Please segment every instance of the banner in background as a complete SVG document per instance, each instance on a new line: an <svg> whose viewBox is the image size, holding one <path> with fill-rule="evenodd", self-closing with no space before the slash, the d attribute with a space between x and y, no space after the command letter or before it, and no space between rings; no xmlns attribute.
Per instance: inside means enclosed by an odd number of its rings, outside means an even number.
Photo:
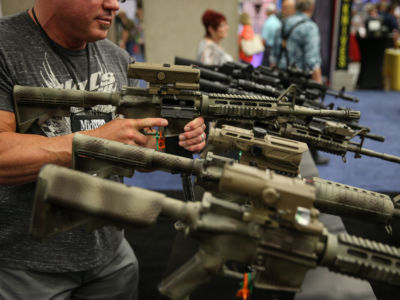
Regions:
<svg viewBox="0 0 400 300"><path fill-rule="evenodd" d="M348 60L349 62L348 54L349 36L351 21L351 10L352 0L340 0L339 17L337 47L336 70L348 70Z"/></svg>

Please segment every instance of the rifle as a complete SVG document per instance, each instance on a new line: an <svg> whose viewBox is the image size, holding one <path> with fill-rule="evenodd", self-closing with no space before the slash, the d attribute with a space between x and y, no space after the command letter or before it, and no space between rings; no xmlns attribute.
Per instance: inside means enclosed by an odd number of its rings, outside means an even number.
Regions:
<svg viewBox="0 0 400 300"><path fill-rule="evenodd" d="M313 206L315 199L315 188L309 184L297 185L298 181L284 176L287 181L282 182L280 177L243 165L226 165L221 179L220 190L238 190L237 183L254 201L246 205L230 202L205 193L201 202L184 202L167 197L163 194L139 188L128 186L55 165L47 165L40 171L35 198L31 232L36 236L45 237L52 233L71 228L73 218L78 213L81 217L80 222L101 218L108 223L129 224L148 226L155 223L161 213L183 222L182 230L200 241L200 248L196 255L168 277L162 281L159 287L160 292L170 298L178 300L185 299L199 286L216 274L240 278L243 274L228 269L225 263L230 260L252 266L252 283L256 288L296 292L299 291L307 271L322 265L332 271L362 279L375 281L396 287L400 287L400 249L365 239L345 234L336 236L328 232L318 220L318 211ZM255 183L248 187L240 181L242 175L254 179Z"/></svg>
<svg viewBox="0 0 400 300"><path fill-rule="evenodd" d="M346 162L346 152L352 152L355 154L355 158L361 158L361 155L365 155L382 159L383 160L400 163L400 157L395 155L378 152L369 149L363 148L363 144L366 137L372 138L378 140L382 140L382 137L368 134L368 128L362 128L358 130L353 129L344 123L317 118L313 118L309 123L298 120L294 122L289 122L280 126L272 127L267 124L265 127L268 133L273 135L277 135L285 138L303 142L314 149L342 156L343 161ZM350 140L357 136L362 140L358 143Z"/></svg>
<svg viewBox="0 0 400 300"><path fill-rule="evenodd" d="M192 159L169 154L138 146L134 146L99 138L92 137L76 133L73 140L73 168L80 171L101 177L105 177L111 174L116 174L128 177L133 176L133 170L138 168L150 170L156 169L172 173L182 172L196 176L196 183L215 194L224 193L231 200L237 198L237 195L256 196L261 199L269 179L268 174L272 174L273 180L283 188L278 194L286 195L285 186L291 186L301 188L307 186L314 186L315 192L313 205L324 212L346 217L357 218L383 224L390 224L392 218L400 218L399 210L393 203L389 196L315 177L311 180L306 181L299 178L294 178L281 175L268 170L261 170L242 164L238 164L232 159L215 155L209 152L205 159ZM227 168L234 169L236 173L229 181L224 175ZM224 181L233 185L228 188L224 188ZM240 169L242 165L244 169Z"/></svg>
<svg viewBox="0 0 400 300"><path fill-rule="evenodd" d="M284 93L278 98L263 96L255 96L224 94L205 94L198 91L199 71L190 67L181 66L157 65L142 63L134 63L129 66L128 77L143 79L149 81L149 88L124 87L121 92L109 93L34 87L14 86L14 101L18 128L19 132L25 132L36 122L40 123L51 117L62 116L68 116L70 107L91 107L95 105L112 105L116 107L116 112L128 118L163 117L171 120L169 126L165 128L164 137L178 137L187 121L201 115L206 119L219 120L236 120L282 122L298 117L323 116L344 119L360 119L360 112L351 110L318 110L296 106L293 101L288 103ZM287 91L291 91L296 88L292 86Z"/></svg>
<svg viewBox="0 0 400 300"><path fill-rule="evenodd" d="M302 70L293 66L288 67L286 70L277 68L273 68L262 66L255 68L248 64L232 63L227 63L221 66L205 65L200 62L180 57L175 57L175 65L197 66L201 71L201 77L205 79L217 81L221 83L228 83L233 88L243 88L244 90L262 93L273 88L280 90L288 88L292 84L296 84L299 91L298 94L304 96L304 99L312 100L320 98L324 99L326 94L345 100L355 102L359 102L359 98L345 93L344 87L338 91L330 89L325 85L317 82L311 79L311 72L306 70ZM250 86L246 87L245 81L259 84L268 87L266 90ZM238 82L242 79L242 83Z"/></svg>
<svg viewBox="0 0 400 300"><path fill-rule="evenodd" d="M238 62L225 62L222 66L218 65L212 65L204 64L199 61L189 59L176 56L174 61L175 65L195 66L204 69L209 70L222 75L220 76L225 76L223 82L227 82L231 80L243 79L249 81L264 85L268 85L276 87L280 84L280 80L276 75L270 76L265 74L261 74L256 70L249 64Z"/></svg>
<svg viewBox="0 0 400 300"><path fill-rule="evenodd" d="M308 70L302 70L294 66L290 66L286 69L275 68L271 68L263 66L256 67L261 74L265 74L267 76L275 76L281 79L281 84L285 87L291 84L295 84L299 86L299 89L302 89L309 93L309 95L314 95L314 97L324 99L327 94L347 101L355 102L359 102L359 99L356 97L345 93L345 88L343 87L338 91L330 89L324 84L315 81L311 79L312 75L312 72Z"/></svg>
<svg viewBox="0 0 400 300"><path fill-rule="evenodd" d="M222 124L221 128L210 126L208 135L207 144L201 155L203 156L210 151L215 154L219 155L224 152L231 149L240 150L240 156L239 161L244 164L254 166L261 169L269 169L291 176L297 176L299 173L299 168L303 153L308 150L308 146L304 143L267 134L263 128L256 127L251 130Z"/></svg>
<svg viewBox="0 0 400 300"><path fill-rule="evenodd" d="M366 138L384 142L384 137L369 133L369 128L344 121L340 122L334 120L314 117L304 120L299 119L293 120L280 124L272 124L268 122L247 122L242 120L237 122L228 121L220 122L216 122L215 127L219 131L225 126L230 125L236 127L235 131L241 131L238 127L253 131L255 130L264 132L268 136L274 136L299 142L305 143L311 148L322 151L341 156L345 163L347 151L355 153L355 158L361 158L361 155L365 155L379 158L383 160L400 163L400 157L395 155L387 154L364 148L363 145ZM358 143L350 140L358 136L362 140ZM233 140L237 134L231 132L230 140ZM216 143L208 136L208 142ZM212 135L215 132L211 130Z"/></svg>

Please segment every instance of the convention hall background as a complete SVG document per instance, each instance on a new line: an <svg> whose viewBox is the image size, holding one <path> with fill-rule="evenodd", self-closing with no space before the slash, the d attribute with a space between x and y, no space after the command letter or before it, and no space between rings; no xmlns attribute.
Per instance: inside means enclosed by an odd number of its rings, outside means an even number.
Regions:
<svg viewBox="0 0 400 300"><path fill-rule="evenodd" d="M144 53L137 46L134 54L135 60L155 63L173 63L175 56L195 59L196 48L205 33L200 20L203 12L208 8L224 12L230 26L229 36L221 43L225 50L238 60L237 36L239 25L239 14L245 9L253 16L255 33L260 32L260 26L265 18L263 12L268 0L239 1L234 0L141 0L143 11L142 21ZM360 86L357 82L361 71L368 73L368 70L362 70L362 58L358 61L350 61L347 70L334 70L334 63L331 56L335 54L337 44L332 38L336 26L332 13L340 1L328 0L317 0L314 18L321 31L321 51L323 62L323 75L333 89L338 89L344 85L349 93L361 99L358 104L327 97L325 103L333 102L338 106L345 106L361 111L361 124L370 128L373 133L385 136L385 143L367 140L363 146L379 152L400 155L400 132L399 128L400 104L399 92L393 87L384 86L383 81L378 84ZM400 180L398 176L399 166L393 163L365 156L356 159L351 153L347 154L345 163L340 156L321 153L331 159L327 165L317 166L320 177L338 182L392 195L400 194ZM127 238L136 251L143 270L141 282L142 295L147 295L147 299L156 299L156 285L162 278L168 268L170 253L175 237L172 220L161 218L157 225L146 229L127 229ZM308 276L301 294L295 299L375 299L367 283L322 271ZM182 198L180 176L160 172L144 173L136 172L133 178L125 178L125 184L161 191L174 198ZM1 0L0 12L5 16L32 7L34 0ZM224 287L231 288L230 282L214 280L210 288L206 288L199 292L199 299L203 299L215 288L217 294L225 295ZM120 5L130 18L135 19L137 2L128 0ZM334 217L329 217L327 222L331 222L338 232L343 230L343 224ZM110 33L109 39L117 42L117 29L113 28ZM190 243L191 250L181 256L182 261L188 257L195 247ZM317 287L314 282L316 276L321 280ZM352 1L358 3L362 10L363 1ZM319 291L308 294L312 288ZM395 68L393 72L400 72L399 68ZM363 224L365 231L369 225ZM196 191L199 196L203 191ZM370 72L383 72L379 70Z"/></svg>

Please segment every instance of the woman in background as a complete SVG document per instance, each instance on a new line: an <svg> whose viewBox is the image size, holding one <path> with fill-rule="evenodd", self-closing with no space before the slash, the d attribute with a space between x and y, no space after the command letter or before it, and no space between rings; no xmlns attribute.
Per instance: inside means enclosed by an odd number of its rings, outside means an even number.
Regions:
<svg viewBox="0 0 400 300"><path fill-rule="evenodd" d="M244 12L243 12L240 17L240 22L243 26L240 34L239 35L239 57L240 61L247 63L251 63L252 59L253 59L253 55L249 56L245 54L240 45L241 45L241 41L242 39L247 40L252 40L254 37L254 32L251 23L251 19L248 13Z"/></svg>
<svg viewBox="0 0 400 300"><path fill-rule="evenodd" d="M229 26L224 15L218 12L211 10L206 10L202 17L202 22L205 28L206 33L205 37L201 41L198 46L196 59L201 62L205 64L216 65L222 65L227 62L233 61L232 56L227 53L220 45L221 40L227 37Z"/></svg>

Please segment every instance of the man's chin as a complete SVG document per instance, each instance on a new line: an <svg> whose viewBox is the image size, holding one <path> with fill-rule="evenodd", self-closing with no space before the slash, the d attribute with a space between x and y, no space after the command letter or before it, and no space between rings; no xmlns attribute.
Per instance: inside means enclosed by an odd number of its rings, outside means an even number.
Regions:
<svg viewBox="0 0 400 300"><path fill-rule="evenodd" d="M108 31L111 26L112 25L100 24L100 29L106 31Z"/></svg>
<svg viewBox="0 0 400 300"><path fill-rule="evenodd" d="M92 33L88 39L87 41L90 42L94 42L98 40L101 40L107 38L108 33L108 29L106 29L100 28L95 31L97 32L92 32Z"/></svg>

